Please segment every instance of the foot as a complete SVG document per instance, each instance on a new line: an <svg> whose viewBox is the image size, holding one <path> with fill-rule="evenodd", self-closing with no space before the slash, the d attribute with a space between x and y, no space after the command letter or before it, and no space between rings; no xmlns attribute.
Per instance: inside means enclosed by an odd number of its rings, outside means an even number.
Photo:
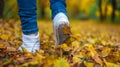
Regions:
<svg viewBox="0 0 120 67"><path fill-rule="evenodd" d="M54 24L54 28L55 40L55 44L56 46L59 45L63 44L66 39L70 37L70 33L66 33L64 32L65 30L68 31L69 30L70 32L70 27L69 22L67 16L63 13L58 13L53 20ZM67 29L64 28L69 28Z"/></svg>
<svg viewBox="0 0 120 67"><path fill-rule="evenodd" d="M22 47L28 50L28 52L30 52L35 53L37 49L38 51L40 48L40 42L39 37L39 33L35 33L35 34L28 35L22 34L22 38L23 42L22 44L18 49L18 50L23 51L22 48Z"/></svg>

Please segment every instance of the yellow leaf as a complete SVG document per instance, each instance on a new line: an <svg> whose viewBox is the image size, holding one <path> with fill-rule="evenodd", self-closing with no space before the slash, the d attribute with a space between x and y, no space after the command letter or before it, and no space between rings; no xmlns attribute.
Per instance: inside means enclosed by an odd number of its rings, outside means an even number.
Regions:
<svg viewBox="0 0 120 67"><path fill-rule="evenodd" d="M76 62L80 62L78 63L82 62L82 60L76 56L73 57L73 62L75 63Z"/></svg>
<svg viewBox="0 0 120 67"><path fill-rule="evenodd" d="M65 60L61 58L55 61L57 62L54 63L54 67L70 67L69 63Z"/></svg>
<svg viewBox="0 0 120 67"><path fill-rule="evenodd" d="M26 53L26 56L29 57L33 56L33 54L31 53Z"/></svg>
<svg viewBox="0 0 120 67"><path fill-rule="evenodd" d="M94 67L94 63L90 62L84 62L85 66L88 67Z"/></svg>
<svg viewBox="0 0 120 67"><path fill-rule="evenodd" d="M102 61L99 57L99 56L95 49L92 45L89 45L88 47L88 51L89 50L92 57L95 61L101 65L102 65L103 62Z"/></svg>
<svg viewBox="0 0 120 67"><path fill-rule="evenodd" d="M63 34L71 34L71 28L69 26L65 26L62 30Z"/></svg>
<svg viewBox="0 0 120 67"><path fill-rule="evenodd" d="M8 36L9 37L7 34L3 34L3 36L2 34L0 38L2 38L4 40L8 40Z"/></svg>
<svg viewBox="0 0 120 67"><path fill-rule="evenodd" d="M34 67L34 66L39 64L39 62L35 61L33 62L28 62L24 64L28 65L27 64L32 67Z"/></svg>
<svg viewBox="0 0 120 67"><path fill-rule="evenodd" d="M24 52L28 52L28 50L26 48L22 47L21 47L23 51Z"/></svg>
<svg viewBox="0 0 120 67"><path fill-rule="evenodd" d="M102 57L104 57L108 56L111 50L110 48L105 48L102 50L102 54L101 52Z"/></svg>
<svg viewBox="0 0 120 67"><path fill-rule="evenodd" d="M101 43L104 45L106 45L106 41L102 40Z"/></svg>
<svg viewBox="0 0 120 67"><path fill-rule="evenodd" d="M61 48L63 48L63 49L68 47L67 44L63 44L62 43Z"/></svg>
<svg viewBox="0 0 120 67"><path fill-rule="evenodd" d="M0 43L0 48L4 48L5 45L1 44Z"/></svg>
<svg viewBox="0 0 120 67"><path fill-rule="evenodd" d="M94 39L90 38L86 39L91 43L93 44L97 41Z"/></svg>
<svg viewBox="0 0 120 67"><path fill-rule="evenodd" d="M106 67L120 67L118 65L113 63L107 62L106 63Z"/></svg>
<svg viewBox="0 0 120 67"><path fill-rule="evenodd" d="M88 49L90 52L92 57L94 57L97 52L95 50L91 44L90 46L89 44Z"/></svg>
<svg viewBox="0 0 120 67"><path fill-rule="evenodd" d="M28 63L24 63L23 65L22 63L22 67L28 67L29 64Z"/></svg>
<svg viewBox="0 0 120 67"><path fill-rule="evenodd" d="M80 43L78 41L74 41L73 43L72 41L72 47L77 48L79 48Z"/></svg>
<svg viewBox="0 0 120 67"><path fill-rule="evenodd" d="M104 58L105 65L106 63L105 67L119 67L119 65L109 62L107 62Z"/></svg>
<svg viewBox="0 0 120 67"><path fill-rule="evenodd" d="M44 57L38 53L36 53L36 55L38 58L38 60L41 60L45 58L46 57Z"/></svg>
<svg viewBox="0 0 120 67"><path fill-rule="evenodd" d="M54 56L48 56L50 55L46 56L44 60L43 59L43 63L45 63L43 67L51 67L51 64L52 66L55 62L57 58L53 55Z"/></svg>

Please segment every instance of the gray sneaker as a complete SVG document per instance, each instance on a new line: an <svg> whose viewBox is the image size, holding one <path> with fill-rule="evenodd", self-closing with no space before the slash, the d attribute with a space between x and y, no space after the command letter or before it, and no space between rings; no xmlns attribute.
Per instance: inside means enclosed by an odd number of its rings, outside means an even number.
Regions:
<svg viewBox="0 0 120 67"><path fill-rule="evenodd" d="M65 40L69 38L71 33L69 22L58 22L60 23L56 25L58 26L54 26L55 40L55 44L56 46L59 45L63 44Z"/></svg>

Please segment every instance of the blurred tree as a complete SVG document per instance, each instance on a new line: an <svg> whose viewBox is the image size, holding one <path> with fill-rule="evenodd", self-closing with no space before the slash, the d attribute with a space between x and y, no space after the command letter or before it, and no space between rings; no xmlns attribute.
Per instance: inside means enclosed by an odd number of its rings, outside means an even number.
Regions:
<svg viewBox="0 0 120 67"><path fill-rule="evenodd" d="M39 2L39 7L41 11L40 10L41 14L40 12L42 20L44 17L45 19L45 3L47 3L43 1L45 0L39 0L40 4Z"/></svg>
<svg viewBox="0 0 120 67"><path fill-rule="evenodd" d="M98 0L98 4L100 15L100 20L103 20L102 10L101 6L102 4L102 0Z"/></svg>
<svg viewBox="0 0 120 67"><path fill-rule="evenodd" d="M108 11L107 7L108 3L109 0L104 0L104 5L105 9L104 7L104 13L103 17L104 19L102 20L105 20L107 16L107 11Z"/></svg>
<svg viewBox="0 0 120 67"><path fill-rule="evenodd" d="M19 18L18 13L18 11L17 0L11 0L13 1L9 0L4 0L5 5L4 6L3 18L7 19L12 18L18 19Z"/></svg>
<svg viewBox="0 0 120 67"><path fill-rule="evenodd" d="M120 0L66 0L68 13L70 18L73 19L87 19L85 18L90 19L88 18L96 19L100 18L101 20L105 20L106 16L107 18L108 19L109 19L108 17L111 17L111 19L113 22L115 18L118 18L119 20L120 12ZM18 13L17 9L18 9L16 0L0 0L0 17L5 18L18 18L18 14L17 11ZM37 0L37 18L40 19L50 19L51 17L50 5L49 0ZM4 6L4 10L3 12L3 7L1 6ZM5 6L4 4L5 2ZM99 17L96 17L97 16Z"/></svg>
<svg viewBox="0 0 120 67"><path fill-rule="evenodd" d="M95 0L66 0L68 12L70 17L72 18L83 19L88 19L88 18L90 14L90 9L92 5L95 5L93 4L97 1Z"/></svg>
<svg viewBox="0 0 120 67"><path fill-rule="evenodd" d="M49 13L50 9L49 10L47 10L49 8L50 5L49 5L49 0L45 1L44 0L37 0L37 7L38 8L37 11L38 11L38 14L39 16L38 17L42 19L49 18L47 17L48 14ZM47 10L47 11L46 10Z"/></svg>
<svg viewBox="0 0 120 67"><path fill-rule="evenodd" d="M117 8L117 0L98 0L98 4L100 15L100 19L101 21L105 20L107 16L107 12L109 12L111 11L108 11L108 7L112 6L111 7L112 9L111 16L111 20L114 21L115 17L115 11ZM111 3L111 5L107 4L110 3ZM110 9L110 8L109 7L109 9Z"/></svg>
<svg viewBox="0 0 120 67"><path fill-rule="evenodd" d="M115 18L115 9L117 8L116 4L117 4L116 0L112 0L112 9L113 9L112 13L112 17L111 18L113 22Z"/></svg>
<svg viewBox="0 0 120 67"><path fill-rule="evenodd" d="M79 10L80 3L79 5L80 1L81 0L77 0L77 3L76 0L73 0L69 1L71 0L66 0L67 5L67 9L70 17L75 18L76 18L76 15L77 17L80 13L80 8Z"/></svg>
<svg viewBox="0 0 120 67"><path fill-rule="evenodd" d="M0 18L3 18L3 14L4 6L4 0L0 0Z"/></svg>
<svg viewBox="0 0 120 67"><path fill-rule="evenodd" d="M107 15L107 6L108 0L98 0L98 4L100 15L100 20L102 21L106 19Z"/></svg>

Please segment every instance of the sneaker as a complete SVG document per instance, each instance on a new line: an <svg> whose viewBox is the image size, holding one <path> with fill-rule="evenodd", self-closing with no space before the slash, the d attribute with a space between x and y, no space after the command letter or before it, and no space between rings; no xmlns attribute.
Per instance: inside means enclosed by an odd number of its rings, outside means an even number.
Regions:
<svg viewBox="0 0 120 67"><path fill-rule="evenodd" d="M22 48L22 47L28 50L28 52L30 52L35 53L37 49L38 51L40 48L40 42L39 37L39 33L35 34L29 35L22 34L22 38L23 42L22 44L18 49L18 50L23 51Z"/></svg>
<svg viewBox="0 0 120 67"><path fill-rule="evenodd" d="M66 15L62 13L58 13L53 20L54 24L54 28L55 40L55 44L56 46L59 45L63 44L66 39L70 37L70 33L65 33L64 30L68 31L69 30L70 32L70 25L68 19ZM69 29L64 29L67 28Z"/></svg>

